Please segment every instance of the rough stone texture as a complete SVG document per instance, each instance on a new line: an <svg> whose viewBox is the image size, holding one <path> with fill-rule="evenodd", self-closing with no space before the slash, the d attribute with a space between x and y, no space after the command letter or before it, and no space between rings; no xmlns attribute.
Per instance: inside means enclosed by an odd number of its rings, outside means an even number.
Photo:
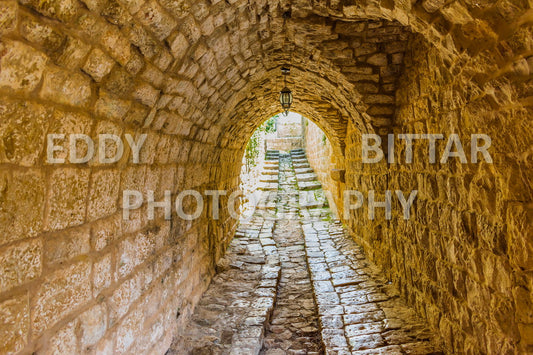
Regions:
<svg viewBox="0 0 533 355"><path fill-rule="evenodd" d="M116 181L118 174L100 172L106 169L120 171L120 192L125 186L144 191L155 186L158 197L165 186L172 186L173 197L184 189L237 189L243 149L249 136L264 119L279 112L278 93L282 86L280 66L291 65L289 84L295 95L294 109L313 120L328 135L335 158L334 168L346 170L346 188L359 190L416 189L420 191L414 224L407 224L396 215L391 222L380 216L371 223L354 215L346 224L367 255L385 270L409 303L439 331L449 352L524 353L533 351L531 305L533 291L532 268L531 109L531 4L524 1L308 1L132 1L23 0L0 2L0 102L0 222L2 256L17 243L47 242L48 233L73 233L83 226L91 229L91 251L81 255L56 255L62 262L28 278L20 277L0 294L0 305L25 310L10 303L24 292L33 311L29 327L26 315L17 315L0 342L9 351L85 351L164 352L177 326L183 324L209 282L216 262L225 252L237 223L225 213L215 222L205 214L195 221L146 220L145 208L122 222L113 198L116 190L102 190L103 180ZM465 136L481 131L492 136L494 165L429 164L423 159L411 164L365 166L360 162L360 133L459 133ZM121 133L150 133L139 165L133 165L130 153L114 165L49 166L44 153L46 133L58 133L53 123L62 113L87 118L89 133L102 122L116 123ZM89 351L67 341L81 314L102 302L113 310L111 296L129 282L137 282L139 294L120 303L124 313L108 325L104 335ZM78 273L95 283L92 291L81 287L67 297L46 288L59 288L62 277L82 262L92 273ZM121 266L119 256L129 252L121 248L146 240L152 241L137 260ZM97 264L110 279L93 277ZM31 259L46 260L43 247ZM93 188L107 195L97 202ZM283 12L292 14L283 27ZM182 318L175 320L176 309L181 308ZM111 254L112 263L102 261Z"/></svg>
<svg viewBox="0 0 533 355"><path fill-rule="evenodd" d="M335 181L332 176L332 171L336 165L337 158L335 155L331 144L325 133L312 121L306 120L304 136L305 148L305 152L311 168L316 172L318 179L322 184L323 188L326 192L326 197L328 198L329 206L335 215L339 213L338 208L340 207L342 213L342 194L344 190L344 185L339 181Z"/></svg>
<svg viewBox="0 0 533 355"><path fill-rule="evenodd" d="M299 218L299 209L298 189L294 187L296 179L290 157L286 155L280 155L280 161L279 188L276 209L276 222L274 227L273 236L281 262L281 275L277 291L277 296L272 317L265 336L262 354L296 353L317 354L323 352L322 344L319 333L316 305L313 298L312 287L307 267L303 236Z"/></svg>
<svg viewBox="0 0 533 355"><path fill-rule="evenodd" d="M167 354L171 355L203 353L214 354L259 354L262 347L266 327L272 317L281 275L280 255L273 236L275 222L274 213L257 208L249 220L242 219L225 256L217 262L217 273L195 309L191 319L184 330L178 332ZM268 161L278 163L277 159ZM179 309L177 317L181 316ZM260 200L258 204L265 203Z"/></svg>

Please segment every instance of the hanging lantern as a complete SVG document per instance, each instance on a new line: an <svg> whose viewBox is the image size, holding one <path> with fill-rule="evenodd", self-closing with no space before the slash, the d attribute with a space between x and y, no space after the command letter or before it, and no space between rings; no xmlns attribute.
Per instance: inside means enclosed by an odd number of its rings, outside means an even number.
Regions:
<svg viewBox="0 0 533 355"><path fill-rule="evenodd" d="M280 102L286 116L288 115L290 109L293 102L293 97L292 92L289 88L285 87L280 93Z"/></svg>
<svg viewBox="0 0 533 355"><path fill-rule="evenodd" d="M287 86L287 82L286 78L290 73L290 68L284 67L282 67L281 70L284 77L284 82L285 86L281 92L280 93L280 102L286 117L288 114L290 109L293 102L293 97L292 92Z"/></svg>

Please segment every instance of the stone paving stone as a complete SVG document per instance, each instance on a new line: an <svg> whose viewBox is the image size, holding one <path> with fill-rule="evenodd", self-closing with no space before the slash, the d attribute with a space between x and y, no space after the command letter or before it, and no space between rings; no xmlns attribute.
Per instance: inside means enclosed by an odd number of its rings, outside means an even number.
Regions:
<svg viewBox="0 0 533 355"><path fill-rule="evenodd" d="M258 180L261 182L273 183L277 183L278 179L278 177L274 175L265 175L267 176L263 176Z"/></svg>
<svg viewBox="0 0 533 355"><path fill-rule="evenodd" d="M302 174L296 174L296 177L297 181L303 181L301 182L308 181L315 181L318 179L316 174L314 173L304 173Z"/></svg>
<svg viewBox="0 0 533 355"><path fill-rule="evenodd" d="M308 162L303 162L305 163L300 163L294 164L294 167L295 169L299 169L310 168L310 166Z"/></svg>
<svg viewBox="0 0 533 355"><path fill-rule="evenodd" d="M316 181L298 181L298 188L301 190L312 190L321 188L321 186L320 182Z"/></svg>

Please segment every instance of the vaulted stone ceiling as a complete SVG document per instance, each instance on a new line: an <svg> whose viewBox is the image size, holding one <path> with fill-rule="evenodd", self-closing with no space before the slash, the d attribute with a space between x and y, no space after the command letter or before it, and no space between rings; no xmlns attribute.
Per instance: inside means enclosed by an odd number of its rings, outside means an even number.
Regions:
<svg viewBox="0 0 533 355"><path fill-rule="evenodd" d="M0 91L1 95L0 150L0 203L3 265L15 265L2 283L1 303L18 318L8 325L8 351L30 352L50 349L52 337L74 334L73 321L84 323L81 312L109 307L110 321L98 348L127 351L132 334L143 334L136 341L142 349L166 343L160 339L148 340L156 320L141 324L139 303L156 307L169 337L175 324L176 309L191 310L212 274L213 268L235 231L235 222L226 215L215 221L204 216L193 222L178 219L149 221L139 212L128 221L122 220L120 204L123 190L156 190L155 199L162 200L164 191L226 189L231 192L238 188L243 148L256 126L279 110L278 93L282 86L281 65L291 66L290 86L295 94L294 110L314 120L330 137L339 169L346 168L346 188L366 190L419 188L422 202L419 222L414 227L401 221L392 227L386 219L370 223L353 217L349 224L371 257L385 267L410 301L425 315L434 329L443 329L448 347L467 351L517 348L530 350L531 316L521 311L531 292L531 227L532 135L533 11L529 0L344 0L315 1L217 0L9 0L0 2ZM493 139L495 165L429 164L362 166L359 155L361 132L444 132L477 133L483 127ZM81 165L47 163L45 154L47 133L74 133L95 136L100 133L147 134L139 165L130 161L130 151L117 164L103 165L94 160ZM144 280L149 288L131 296L126 294ZM152 273L158 263L170 271ZM64 280L77 280L65 291ZM154 289L156 303L147 293ZM465 292L465 284L476 292Z"/></svg>

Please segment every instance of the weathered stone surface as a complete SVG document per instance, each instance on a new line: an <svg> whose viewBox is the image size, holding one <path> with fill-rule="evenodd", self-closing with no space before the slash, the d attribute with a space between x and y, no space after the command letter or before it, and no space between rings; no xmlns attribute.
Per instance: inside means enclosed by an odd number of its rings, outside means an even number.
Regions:
<svg viewBox="0 0 533 355"><path fill-rule="evenodd" d="M97 48L94 48L90 53L83 67L83 69L87 74L91 75L94 80L100 82L111 70L114 64L115 64L113 60L104 53L104 52Z"/></svg>
<svg viewBox="0 0 533 355"><path fill-rule="evenodd" d="M0 221L1 245L12 241L29 237L34 237L43 230L43 226L45 198L45 179L41 172L30 170L26 172L14 172L10 174L4 171L0 175L0 204L1 208L0 213Z"/></svg>
<svg viewBox="0 0 533 355"><path fill-rule="evenodd" d="M119 183L120 175L118 171L112 170L101 170L101 171L93 173L91 177L91 182L87 213L87 217L89 220L93 220L112 215L117 209L117 204L119 196L119 189L120 185Z"/></svg>
<svg viewBox="0 0 533 355"><path fill-rule="evenodd" d="M95 344L99 339L103 337L106 331L107 325L107 314L105 304L100 304L93 307L80 315L79 320L80 327L81 331L81 345L83 349L87 347Z"/></svg>
<svg viewBox="0 0 533 355"><path fill-rule="evenodd" d="M15 92L24 93L28 93L34 90L39 84L43 75L47 59L44 54L27 45L17 41L6 40L0 43L0 51L2 54L0 61L1 68L0 73L0 89L10 89Z"/></svg>
<svg viewBox="0 0 533 355"><path fill-rule="evenodd" d="M184 325L210 280L214 266L230 242L237 223L225 210L217 221L204 214L196 221L147 221L146 206L132 213L131 221L119 220L122 187L141 190L171 186L174 193L192 188L237 190L244 146L256 127L265 119L279 113L280 65L291 64L288 85L294 94L293 109L312 119L328 135L325 145L319 133L306 153L322 185L330 192L329 205L342 206L342 190L419 190L412 221L405 222L398 213L389 222L380 214L370 223L364 207L344 222L369 259L381 266L389 281L400 286L401 294L440 333L447 352L524 353L531 349L526 294L531 294L531 158L531 13L526 2L448 1L297 1L289 8L253 0L195 1L8 0L0 2L0 176L0 254L17 244L40 238L47 253L41 275L0 295L1 303L15 299L25 286L36 293L49 276L83 260L96 264L101 275L90 274L91 304L68 313L58 309L57 319L27 330L23 323L7 326L35 338L8 337L9 347L27 353L114 352L120 337L118 350L134 353L163 353L177 327ZM378 133L384 140L389 133L451 133L491 135L493 164L428 164L422 145L415 145L413 164L399 161L406 151L399 141L395 164L363 164L360 158L362 133ZM62 133L149 133L140 164L131 164L131 154L107 167L92 161L82 166L52 166L45 162L45 135L58 130ZM139 297L89 350L79 348L79 315L114 293L127 279L139 276ZM76 240L78 227L91 228L91 251L86 254L86 238L77 254L74 244L66 244L66 253L51 253L54 237ZM346 270L335 270L329 276L334 287L369 285ZM380 292L363 295L320 297L329 302L386 302ZM154 262L171 250L172 266L156 276ZM342 306L318 305L319 314L342 315ZM346 170L345 183L330 180L330 169ZM151 313L141 325L130 312ZM418 348L420 341L400 346L404 353ZM392 320L389 339L402 338ZM325 336L349 343L333 330ZM235 339L241 345L255 332ZM272 201L264 200L265 210L272 212ZM256 341L249 341L248 353L258 347ZM320 281L329 280L325 270L320 271Z"/></svg>
<svg viewBox="0 0 533 355"><path fill-rule="evenodd" d="M43 99L62 104L77 107L87 107L91 99L92 91L89 79L81 74L77 73L73 73L68 71L56 68L50 68L45 73L42 88L40 92L40 97Z"/></svg>
<svg viewBox="0 0 533 355"><path fill-rule="evenodd" d="M68 233L62 232L54 234L47 238L44 244L44 263L50 265L64 262L77 256L89 253L90 249L90 229L87 227L79 227L81 228L71 229Z"/></svg>
<svg viewBox="0 0 533 355"><path fill-rule="evenodd" d="M55 323L67 314L72 312L91 298L90 287L90 280L91 264L87 262L82 261L77 263L46 276L32 300L32 321L33 337L37 337L42 332Z"/></svg>
<svg viewBox="0 0 533 355"><path fill-rule="evenodd" d="M62 327L50 340L50 346L49 350L51 354L56 353L66 354L71 353L75 353L79 351L77 343L76 330L77 322L73 321Z"/></svg>
<svg viewBox="0 0 533 355"><path fill-rule="evenodd" d="M32 166L36 164L44 150L45 144L45 133L49 125L50 111L44 106L31 103L21 102L5 102L0 105L1 114L3 119L0 123L0 160L4 162L18 164L24 166Z"/></svg>
<svg viewBox="0 0 533 355"><path fill-rule="evenodd" d="M0 33L7 34L15 30L17 26L17 22L18 6L16 1L5 1L0 4Z"/></svg>
<svg viewBox="0 0 533 355"><path fill-rule="evenodd" d="M28 295L25 293L14 298L0 302L0 345L1 343L0 350L5 353L14 353L19 351L28 343L28 334L30 327L30 321Z"/></svg>
<svg viewBox="0 0 533 355"><path fill-rule="evenodd" d="M86 209L85 199L89 190L89 171L85 169L60 168L53 171L50 178L51 180L48 194L48 198L50 202L47 220L47 228L53 230L62 229L68 227L82 224L85 219ZM68 194L63 187L69 186Z"/></svg>

